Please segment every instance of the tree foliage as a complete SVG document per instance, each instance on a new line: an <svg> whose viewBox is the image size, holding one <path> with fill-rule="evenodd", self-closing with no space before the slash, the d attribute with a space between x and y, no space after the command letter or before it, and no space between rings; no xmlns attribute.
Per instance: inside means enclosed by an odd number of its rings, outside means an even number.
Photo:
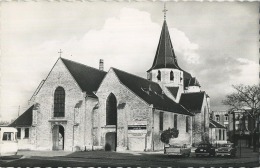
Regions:
<svg viewBox="0 0 260 168"><path fill-rule="evenodd" d="M256 85L251 85L253 86L247 85L233 85L234 90L236 91L226 96L226 98L221 102L225 105L231 106L230 107L230 111L232 112L241 111L243 115L241 119L243 119L243 117L247 116L251 117L254 123L253 122L254 126L252 131L251 129L251 135L253 135L253 143L254 151L256 151L259 135L259 127L258 120L260 112L260 84Z"/></svg>
<svg viewBox="0 0 260 168"><path fill-rule="evenodd" d="M258 117L260 109L260 85L251 85L253 86L245 85L233 85L233 87L235 90L235 92L228 95L226 97L222 102L225 106L226 105L230 106L230 111L234 111L239 110L246 112L251 117L255 120Z"/></svg>
<svg viewBox="0 0 260 168"><path fill-rule="evenodd" d="M179 130L178 130L175 128L168 128L168 129L163 131L161 135L161 141L166 144L169 144L170 139L173 138L177 138L179 134Z"/></svg>

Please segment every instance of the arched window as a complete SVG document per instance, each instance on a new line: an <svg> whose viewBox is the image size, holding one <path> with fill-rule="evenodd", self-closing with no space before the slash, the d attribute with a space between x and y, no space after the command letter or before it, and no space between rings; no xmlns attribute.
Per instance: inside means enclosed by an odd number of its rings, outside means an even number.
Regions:
<svg viewBox="0 0 260 168"><path fill-rule="evenodd" d="M55 91L54 96L54 117L64 117L65 115L65 91L62 87L58 87Z"/></svg>
<svg viewBox="0 0 260 168"><path fill-rule="evenodd" d="M174 79L173 71L171 71L170 74L170 81L173 81Z"/></svg>
<svg viewBox="0 0 260 168"><path fill-rule="evenodd" d="M108 97L106 103L106 125L116 125L117 123L117 101L115 96L112 92Z"/></svg>
<svg viewBox="0 0 260 168"><path fill-rule="evenodd" d="M164 116L163 112L160 112L159 115L159 130L162 131L163 131L163 124Z"/></svg>
<svg viewBox="0 0 260 168"><path fill-rule="evenodd" d="M158 70L158 74L157 77L158 81L161 81L161 72L162 71Z"/></svg>
<svg viewBox="0 0 260 168"><path fill-rule="evenodd" d="M219 140L223 140L221 138L221 129L219 129Z"/></svg>
<svg viewBox="0 0 260 168"><path fill-rule="evenodd" d="M220 116L218 115L216 115L216 121L219 122L220 120Z"/></svg>
<svg viewBox="0 0 260 168"><path fill-rule="evenodd" d="M177 128L177 114L175 114L174 117L174 128L178 129Z"/></svg>
<svg viewBox="0 0 260 168"><path fill-rule="evenodd" d="M189 116L186 116L186 132L190 131L189 130L190 125L189 120Z"/></svg>
<svg viewBox="0 0 260 168"><path fill-rule="evenodd" d="M228 114L225 114L225 121L228 121L229 119L229 118Z"/></svg>

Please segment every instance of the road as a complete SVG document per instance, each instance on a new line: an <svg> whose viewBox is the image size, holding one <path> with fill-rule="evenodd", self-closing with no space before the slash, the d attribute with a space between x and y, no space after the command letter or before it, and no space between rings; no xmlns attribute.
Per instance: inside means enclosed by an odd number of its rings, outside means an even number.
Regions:
<svg viewBox="0 0 260 168"><path fill-rule="evenodd" d="M101 151L79 152L70 153L66 154L63 153L52 155L51 150L48 157L48 153L42 154L36 154L27 152L26 154L17 156L17 158L5 158L0 161L0 166L3 167L19 166L20 167L87 167L85 166L92 167L259 167L259 158L258 153L252 153L244 152L241 158L239 156L234 158L214 157L197 158L195 157L184 158L180 157L169 157L159 152L151 153L122 153Z"/></svg>

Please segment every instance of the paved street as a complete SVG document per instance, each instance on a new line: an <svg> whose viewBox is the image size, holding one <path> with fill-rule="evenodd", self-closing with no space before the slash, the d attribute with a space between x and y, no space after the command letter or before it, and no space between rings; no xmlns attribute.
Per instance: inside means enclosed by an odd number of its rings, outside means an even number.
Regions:
<svg viewBox="0 0 260 168"><path fill-rule="evenodd" d="M213 157L197 158L192 155L192 156L188 158L176 157L170 157L166 156L161 152L124 152L120 153L116 152L96 151L84 152L78 152L50 151L19 151L18 156L14 157L4 157L0 162L0 166L7 166L34 167L38 166L43 167L79 167L83 166L104 167L170 167L234 167L255 167L259 166L259 157L258 153L253 153L251 149L243 149L241 159L239 156L239 151L237 157L233 158Z"/></svg>

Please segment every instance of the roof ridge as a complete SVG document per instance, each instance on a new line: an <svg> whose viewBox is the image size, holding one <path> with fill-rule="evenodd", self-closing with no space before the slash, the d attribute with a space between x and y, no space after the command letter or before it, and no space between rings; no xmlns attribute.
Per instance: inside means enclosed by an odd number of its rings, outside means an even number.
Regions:
<svg viewBox="0 0 260 168"><path fill-rule="evenodd" d="M202 93L207 93L205 91L202 91L198 92L186 92L181 94L189 94Z"/></svg>
<svg viewBox="0 0 260 168"><path fill-rule="evenodd" d="M98 70L98 71L107 73L108 72L95 68L85 64L74 61L72 61L72 60L61 57L61 60L65 60L70 62L82 65L88 68L95 69L93 70Z"/></svg>
<svg viewBox="0 0 260 168"><path fill-rule="evenodd" d="M128 74L142 79L152 83L158 84L160 86L157 82L152 81L139 76L125 71L112 67L111 68L111 69L115 69L123 72Z"/></svg>

